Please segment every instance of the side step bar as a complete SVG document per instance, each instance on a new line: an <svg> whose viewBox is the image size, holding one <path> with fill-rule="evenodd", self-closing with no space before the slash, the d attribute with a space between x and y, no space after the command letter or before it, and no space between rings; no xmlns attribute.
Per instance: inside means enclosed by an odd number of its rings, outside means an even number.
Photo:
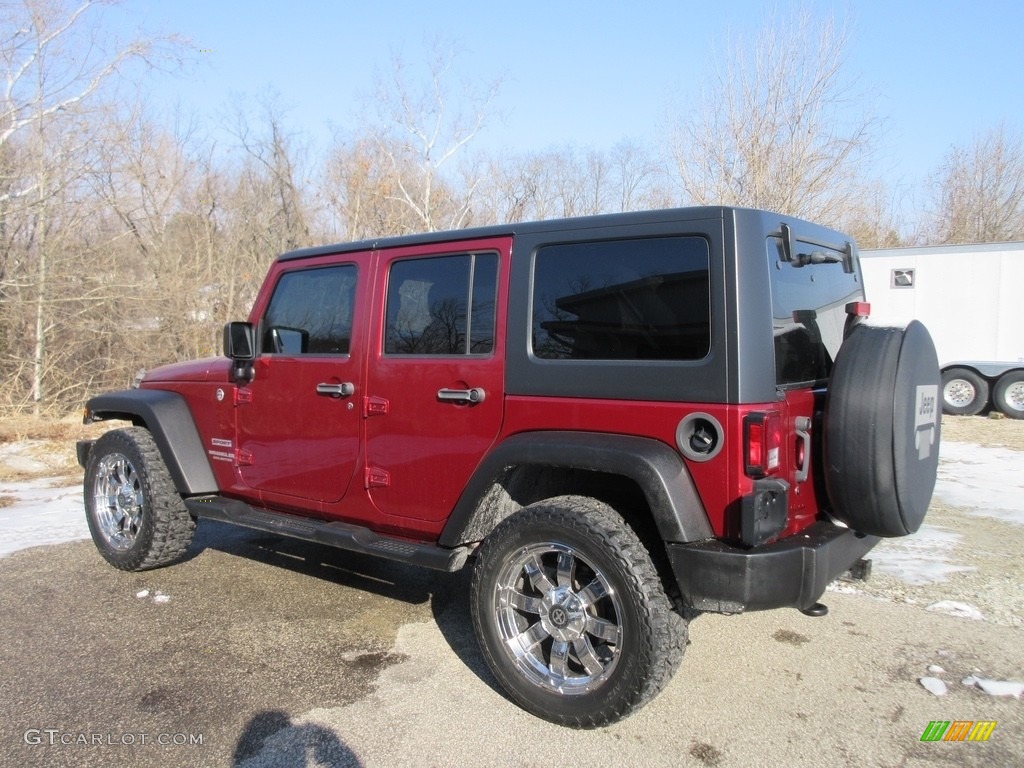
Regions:
<svg viewBox="0 0 1024 768"><path fill-rule="evenodd" d="M471 552L467 546L450 549L428 543L414 542L378 534L366 528L337 521L330 522L256 508L241 501L214 495L185 498L185 506L194 517L217 520L273 534L321 544L344 550L367 554L441 571L456 571L462 568Z"/></svg>

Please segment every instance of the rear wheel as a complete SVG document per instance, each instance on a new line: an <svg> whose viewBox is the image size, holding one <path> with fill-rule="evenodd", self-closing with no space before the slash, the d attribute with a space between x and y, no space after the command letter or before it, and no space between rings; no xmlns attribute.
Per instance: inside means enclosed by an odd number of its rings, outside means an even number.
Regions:
<svg viewBox="0 0 1024 768"><path fill-rule="evenodd" d="M472 609L475 630L488 665L513 700L530 712L558 724L586 728L604 725L621 719L654 697L668 682L679 663L686 641L686 621L674 611L647 550L619 515L607 505L588 497L564 496L532 504L501 523L483 543L473 576Z"/></svg>
<svg viewBox="0 0 1024 768"><path fill-rule="evenodd" d="M146 429L136 427L108 432L98 439L89 454L85 475L85 502L88 525L97 550L109 563L122 570L135 571L150 569L169 564L182 556L192 541L195 524L176 489L151 434Z"/></svg>
<svg viewBox="0 0 1024 768"><path fill-rule="evenodd" d="M1016 419L1024 419L1024 371L1012 371L1003 375L999 380L995 388L993 398L995 406L1008 417Z"/></svg>
<svg viewBox="0 0 1024 768"><path fill-rule="evenodd" d="M981 412L988 403L989 395L989 387L987 381L978 374L968 368L952 368L942 372L942 384L943 412L952 415L975 415Z"/></svg>

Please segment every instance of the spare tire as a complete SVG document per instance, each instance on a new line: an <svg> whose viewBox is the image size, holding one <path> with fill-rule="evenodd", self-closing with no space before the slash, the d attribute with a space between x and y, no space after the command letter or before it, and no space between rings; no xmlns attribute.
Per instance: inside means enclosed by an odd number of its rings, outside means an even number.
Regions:
<svg viewBox="0 0 1024 768"><path fill-rule="evenodd" d="M830 382L824 417L824 445L825 485L834 515L857 532L886 537L911 534L920 527L930 502L936 478L941 423L940 412L940 376L935 348L927 329L915 320L904 328L856 325L839 350Z"/></svg>

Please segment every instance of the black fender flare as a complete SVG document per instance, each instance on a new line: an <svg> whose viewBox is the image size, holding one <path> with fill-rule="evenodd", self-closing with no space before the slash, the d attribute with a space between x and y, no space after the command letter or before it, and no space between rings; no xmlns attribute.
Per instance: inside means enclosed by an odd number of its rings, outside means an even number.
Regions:
<svg viewBox="0 0 1024 768"><path fill-rule="evenodd" d="M130 420L136 425L146 427L151 433L179 493L186 495L211 494L219 490L201 439L185 399L180 394L159 390L134 389L94 396L87 401L86 422L114 419Z"/></svg>
<svg viewBox="0 0 1024 768"><path fill-rule="evenodd" d="M510 468L526 465L594 471L631 478L642 489L662 539L668 542L688 542L712 538L714 534L693 481L679 454L667 445L654 439L631 436L584 432L533 432L514 435L498 444L482 461L457 502L439 539L441 546L455 547L476 539L474 521L479 504ZM486 533L500 520L494 519L487 527Z"/></svg>

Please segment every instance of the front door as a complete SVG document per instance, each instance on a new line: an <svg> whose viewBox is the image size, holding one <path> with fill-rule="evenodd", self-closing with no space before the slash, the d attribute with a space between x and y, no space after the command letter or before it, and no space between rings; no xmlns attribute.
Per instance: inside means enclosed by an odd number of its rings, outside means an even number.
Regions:
<svg viewBox="0 0 1024 768"><path fill-rule="evenodd" d="M322 510L316 503L335 503L344 497L355 473L360 450L361 410L356 404L360 398L367 274L369 270L369 254L357 254L324 263L324 259L278 263L275 286L259 321L259 354L254 364L254 379L236 393L238 434L236 460L241 481L270 506L293 507L305 513Z"/></svg>
<svg viewBox="0 0 1024 768"><path fill-rule="evenodd" d="M364 481L373 504L403 529L417 529L426 535L433 534L450 513L474 470L498 434L503 419L504 350L503 299L511 240L503 238L453 244L435 244L379 252L378 274L386 276L386 289L379 291L373 317L383 320L373 335L374 353L369 356L365 399L367 460Z"/></svg>

